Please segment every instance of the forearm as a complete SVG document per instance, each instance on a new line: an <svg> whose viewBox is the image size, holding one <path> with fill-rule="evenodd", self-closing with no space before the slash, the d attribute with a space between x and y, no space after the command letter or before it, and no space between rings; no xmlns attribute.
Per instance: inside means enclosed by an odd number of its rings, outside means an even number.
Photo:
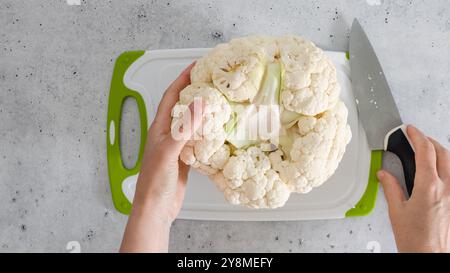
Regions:
<svg viewBox="0 0 450 273"><path fill-rule="evenodd" d="M171 222L157 214L155 212L159 211L158 204L152 203L146 203L139 201L134 202L133 208L129 218L120 250L120 252L168 252L168 245Z"/></svg>

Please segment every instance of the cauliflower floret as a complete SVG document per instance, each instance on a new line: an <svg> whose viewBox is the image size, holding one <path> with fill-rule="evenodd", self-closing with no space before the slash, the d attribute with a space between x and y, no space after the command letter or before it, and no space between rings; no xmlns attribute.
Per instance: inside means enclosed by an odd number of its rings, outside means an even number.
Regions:
<svg viewBox="0 0 450 273"><path fill-rule="evenodd" d="M338 100L340 89L337 79L335 67L321 49L317 48L313 43L298 37L292 36L287 36L279 39L278 42L280 50L281 60L284 65L285 73L284 78L285 90L282 92L281 97L284 107L289 110L305 115L314 116L332 107Z"/></svg>
<svg viewBox="0 0 450 273"><path fill-rule="evenodd" d="M180 92L180 97L179 101L172 111L172 115L173 119L172 124L176 124L176 122L182 119L188 105L196 98L202 100L203 108L202 126L196 137L203 137L209 140L216 140L223 139L224 130L223 125L230 119L231 113L231 107L223 95L209 85L204 83L195 83L188 86Z"/></svg>
<svg viewBox="0 0 450 273"><path fill-rule="evenodd" d="M251 101L258 91L264 74L267 54L265 47L255 45L244 39L236 39L227 44L221 44L205 57L199 60L191 72L191 82L206 82L211 83L231 101L238 102Z"/></svg>
<svg viewBox="0 0 450 273"><path fill-rule="evenodd" d="M289 198L291 191L285 183L280 179L278 174L272 169L266 172L267 183L265 189L265 197L251 202L246 205L252 208L276 208L284 206L284 205Z"/></svg>
<svg viewBox="0 0 450 273"><path fill-rule="evenodd" d="M222 173L218 173L211 177L216 183L219 189L224 192L226 200L233 204L243 204L253 208L274 208L283 206L290 196L290 191L287 185L280 179L278 174L271 168L270 160L263 151L256 147L251 147L246 150L240 150L236 151L236 155L231 157L225 165Z"/></svg>
<svg viewBox="0 0 450 273"><path fill-rule="evenodd" d="M216 169L223 169L224 166L227 162L230 156L230 150L229 146L224 144L213 154L210 160L211 166Z"/></svg>
<svg viewBox="0 0 450 273"><path fill-rule="evenodd" d="M283 160L283 153L279 151L272 153L269 157L273 166L280 174L281 179L286 182L293 192L308 193L312 188L317 187L324 183L335 171L345 151L345 148L351 138L351 132L349 127L346 123L347 117L347 110L345 106L342 102L338 102L335 106L313 121L312 117L302 118L298 121L299 131L304 134L294 140L290 155L290 160ZM305 125L305 128L299 127Z"/></svg>
<svg viewBox="0 0 450 273"><path fill-rule="evenodd" d="M212 79L215 87L219 89L229 100L237 102L251 101L258 92L263 75L265 66L264 61L260 56L264 53L263 49L258 47L252 48L237 48L230 45L228 50L224 51L223 54L216 59L217 62L212 71Z"/></svg>
<svg viewBox="0 0 450 273"><path fill-rule="evenodd" d="M229 148L223 147L226 136L224 125L230 119L231 113L231 107L221 93L209 85L204 83L195 83L188 86L180 92L180 100L174 108L172 112L172 126L182 121L187 106L196 98L201 98L203 106L202 127L196 132L195 141L189 141L183 149L179 158L187 165L191 165L195 168L199 168L204 173L211 174L217 171L223 163L221 158L225 157L227 148L229 153ZM221 153L215 156L216 152ZM215 163L211 162L211 158ZM210 166L212 164L215 166Z"/></svg>
<svg viewBox="0 0 450 273"><path fill-rule="evenodd" d="M209 176L217 173L227 163L230 156L230 150L228 145L223 144L218 148L215 147L208 149L209 153L206 160L199 160L200 156L195 152L200 149L192 146L198 144L198 142L194 144L192 142L188 142L180 154L180 158L185 164L190 165L202 174ZM196 146L201 148L201 143L200 146Z"/></svg>
<svg viewBox="0 0 450 273"><path fill-rule="evenodd" d="M314 127L316 123L317 119L315 117L309 116L303 116L301 117L300 117L297 123L298 127L298 131L300 135L304 136L310 132Z"/></svg>
<svg viewBox="0 0 450 273"><path fill-rule="evenodd" d="M280 53L277 41L274 37L269 36L265 35L255 35L242 38L237 38L230 41L230 43L239 48L243 43L247 47L254 47L255 45L264 49L265 51L265 57L267 62L273 62L280 57Z"/></svg>
<svg viewBox="0 0 450 273"><path fill-rule="evenodd" d="M222 53L228 46L227 44L218 44L213 50L203 57L197 60L194 66L191 71L190 75L191 83L207 83L213 85L212 76L212 70L214 66L214 61L217 57L221 55Z"/></svg>

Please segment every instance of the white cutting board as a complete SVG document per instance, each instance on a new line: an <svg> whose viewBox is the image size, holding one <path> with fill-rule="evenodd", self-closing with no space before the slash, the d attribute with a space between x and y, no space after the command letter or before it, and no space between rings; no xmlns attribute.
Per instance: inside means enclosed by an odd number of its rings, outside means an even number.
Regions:
<svg viewBox="0 0 450 273"><path fill-rule="evenodd" d="M178 218L183 219L258 221L273 221L344 218L346 212L357 204L365 191L368 181L371 153L369 149L364 131L359 121L349 75L350 68L344 52L326 52L337 68L339 81L342 87L341 96L349 111L348 120L353 136L351 141L347 147L346 152L335 174L320 187L313 189L309 194L299 194L293 193L284 207L273 210L256 210L228 204L222 194L208 178L192 170L190 174L184 202ZM148 51L130 66L124 76L124 83L127 87L140 93L146 105L148 121L150 125L155 115L158 104L166 88L186 66L207 53L211 49L176 49L174 50L154 50ZM123 183L122 188L126 197L132 202L137 176L128 177Z"/></svg>

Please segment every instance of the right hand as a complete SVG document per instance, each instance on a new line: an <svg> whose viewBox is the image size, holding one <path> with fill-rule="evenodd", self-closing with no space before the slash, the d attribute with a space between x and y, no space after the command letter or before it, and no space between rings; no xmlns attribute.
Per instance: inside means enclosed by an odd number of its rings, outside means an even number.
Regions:
<svg viewBox="0 0 450 273"><path fill-rule="evenodd" d="M383 187L389 209L389 214L397 246L399 252L450 252L450 153L444 147L434 140L425 136L422 132L410 125L406 130L415 150L416 171L413 191L409 200L407 200L403 190L394 176L386 171L382 170L377 173L379 179Z"/></svg>

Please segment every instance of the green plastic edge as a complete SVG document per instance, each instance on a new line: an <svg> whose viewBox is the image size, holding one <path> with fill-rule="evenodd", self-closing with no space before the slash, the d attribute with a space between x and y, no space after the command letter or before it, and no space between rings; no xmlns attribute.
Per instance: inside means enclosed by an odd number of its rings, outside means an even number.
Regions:
<svg viewBox="0 0 450 273"><path fill-rule="evenodd" d="M125 196L122 190L122 182L128 177L138 174L141 166L147 132L147 117L145 103L141 96L138 92L129 89L124 85L123 80L125 73L131 64L145 53L145 51L128 51L121 54L116 60L113 74L111 82L110 92L108 105L107 128L107 150L108 172L112 197L113 203L116 209L123 214L129 214L131 210L132 205ZM130 97L135 99L139 110L141 131L140 142L140 146L138 158L136 166L131 169L125 168L122 161L120 146L120 123L122 111L122 107L125 100ZM111 130L114 130L114 143L110 143ZM114 127L111 126L111 122L114 122Z"/></svg>
<svg viewBox="0 0 450 273"><path fill-rule="evenodd" d="M378 187L379 183L376 174L382 167L382 161L383 151L372 151L371 155L371 159L369 175L368 182L366 189L362 197L358 203L351 209L346 212L345 217L366 216L371 213L375 206L378 191Z"/></svg>

